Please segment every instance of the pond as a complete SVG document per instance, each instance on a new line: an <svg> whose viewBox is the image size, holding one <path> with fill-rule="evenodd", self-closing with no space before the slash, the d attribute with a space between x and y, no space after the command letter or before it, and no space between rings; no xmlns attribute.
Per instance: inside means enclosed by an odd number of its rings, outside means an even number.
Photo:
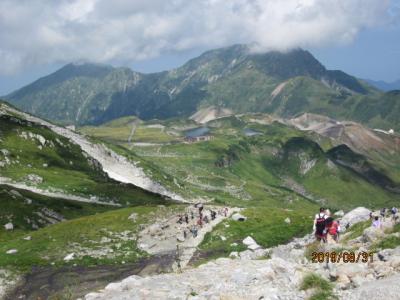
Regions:
<svg viewBox="0 0 400 300"><path fill-rule="evenodd" d="M245 128L243 131L246 136L250 136L259 135L263 133L256 131L249 128Z"/></svg>
<svg viewBox="0 0 400 300"><path fill-rule="evenodd" d="M202 136L208 133L211 130L207 127L200 127L196 128L189 130L185 132L185 137L190 137L194 138L197 137Z"/></svg>

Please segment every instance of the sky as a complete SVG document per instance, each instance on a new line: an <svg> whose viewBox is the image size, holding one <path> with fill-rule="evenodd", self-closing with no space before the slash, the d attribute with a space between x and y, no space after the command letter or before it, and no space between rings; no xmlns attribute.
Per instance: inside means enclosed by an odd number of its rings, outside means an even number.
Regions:
<svg viewBox="0 0 400 300"><path fill-rule="evenodd" d="M89 61L128 67L146 73L166 70L177 67L206 50L242 43L251 43L253 52L264 52L272 50L285 51L300 47L308 50L329 69L339 69L361 78L390 81L400 79L400 0L189 0L115 0L111 1L103 0L0 0L0 95L6 94L56 70L65 64L76 61Z"/></svg>

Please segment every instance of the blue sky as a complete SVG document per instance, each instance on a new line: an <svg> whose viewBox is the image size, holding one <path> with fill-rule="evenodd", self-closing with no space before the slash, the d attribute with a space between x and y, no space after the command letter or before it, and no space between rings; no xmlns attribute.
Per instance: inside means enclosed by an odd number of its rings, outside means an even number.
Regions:
<svg viewBox="0 0 400 300"><path fill-rule="evenodd" d="M206 50L238 43L257 43L257 51L284 50L299 47L309 50L329 69L339 69L360 78L390 81L400 79L400 0L284 0L194 0L190 1L178 0L171 1L153 0L142 1L134 0L75 0L22 2L10 0L0 0L0 60L2 64L0 71L0 95L6 94L56 70L68 62L83 60L130 67L134 70L149 73L177 67Z"/></svg>

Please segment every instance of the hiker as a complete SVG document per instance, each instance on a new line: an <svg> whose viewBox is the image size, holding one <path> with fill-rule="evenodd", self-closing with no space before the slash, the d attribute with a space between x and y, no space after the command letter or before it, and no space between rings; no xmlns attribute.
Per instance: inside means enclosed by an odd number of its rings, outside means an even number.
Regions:
<svg viewBox="0 0 400 300"><path fill-rule="evenodd" d="M339 226L338 222L333 219L332 217L328 217L326 220L327 239L327 242L330 243L336 243L338 242L338 238Z"/></svg>
<svg viewBox="0 0 400 300"><path fill-rule="evenodd" d="M395 221L396 219L396 217L398 210L396 207L392 207L391 211L392 215L392 220Z"/></svg>
<svg viewBox="0 0 400 300"><path fill-rule="evenodd" d="M178 219L177 223L182 224L183 222L183 220L182 215L179 215L179 219Z"/></svg>
<svg viewBox="0 0 400 300"><path fill-rule="evenodd" d="M203 219L206 224L210 223L209 222L208 216L206 214L206 217L205 215Z"/></svg>
<svg viewBox="0 0 400 300"><path fill-rule="evenodd" d="M199 213L200 214L202 214L202 212L204 208L202 203L197 203L199 204L196 204L197 209L198 207Z"/></svg>
<svg viewBox="0 0 400 300"><path fill-rule="evenodd" d="M195 225L191 228L191 232L193 236L193 238L196 238L198 233L198 230L196 226Z"/></svg>
<svg viewBox="0 0 400 300"><path fill-rule="evenodd" d="M325 209L325 214L328 218L329 217L331 216L331 213L329 209Z"/></svg>
<svg viewBox="0 0 400 300"><path fill-rule="evenodd" d="M226 218L228 213L228 209L226 206L224 209L224 215Z"/></svg>
<svg viewBox="0 0 400 300"><path fill-rule="evenodd" d="M185 221L187 225L189 222L189 218L187 212L185 215Z"/></svg>
<svg viewBox="0 0 400 300"><path fill-rule="evenodd" d="M191 218L193 221L194 217L194 213L191 209Z"/></svg>
<svg viewBox="0 0 400 300"><path fill-rule="evenodd" d="M198 220L197 224L202 228L203 226L203 222L201 216Z"/></svg>
<svg viewBox="0 0 400 300"><path fill-rule="evenodd" d="M326 222L327 216L325 213L325 208L321 207L319 213L315 215L315 217L313 227L313 231L315 232L315 236L318 242L319 241L323 241L325 244L326 240L326 233L327 235L326 226Z"/></svg>
<svg viewBox="0 0 400 300"><path fill-rule="evenodd" d="M185 229L183 232L183 236L186 241L187 235L187 233Z"/></svg>
<svg viewBox="0 0 400 300"><path fill-rule="evenodd" d="M386 208L382 208L380 211L380 214L383 220L385 218L386 210Z"/></svg>
<svg viewBox="0 0 400 300"><path fill-rule="evenodd" d="M370 212L369 217L369 218L372 222L373 218L373 212Z"/></svg>
<svg viewBox="0 0 400 300"><path fill-rule="evenodd" d="M211 213L211 220L215 220L216 216L216 212L212 210L211 211L210 215Z"/></svg>
<svg viewBox="0 0 400 300"><path fill-rule="evenodd" d="M379 230L382 226L380 219L379 221L379 216L375 216L375 218L373 222L372 221L372 226L375 228L379 228Z"/></svg>

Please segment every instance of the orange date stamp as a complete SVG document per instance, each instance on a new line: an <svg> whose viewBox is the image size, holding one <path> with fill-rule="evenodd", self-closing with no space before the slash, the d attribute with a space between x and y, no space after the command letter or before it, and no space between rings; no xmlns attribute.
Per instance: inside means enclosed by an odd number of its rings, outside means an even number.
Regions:
<svg viewBox="0 0 400 300"><path fill-rule="evenodd" d="M334 252L312 252L312 262L315 263L325 263L323 262L330 263L328 262L335 263L341 263L339 262L348 263L357 263L361 262L366 264L368 261L373 262L373 252L364 252L364 251L356 253L357 252L348 251L338 252L332 251Z"/></svg>

